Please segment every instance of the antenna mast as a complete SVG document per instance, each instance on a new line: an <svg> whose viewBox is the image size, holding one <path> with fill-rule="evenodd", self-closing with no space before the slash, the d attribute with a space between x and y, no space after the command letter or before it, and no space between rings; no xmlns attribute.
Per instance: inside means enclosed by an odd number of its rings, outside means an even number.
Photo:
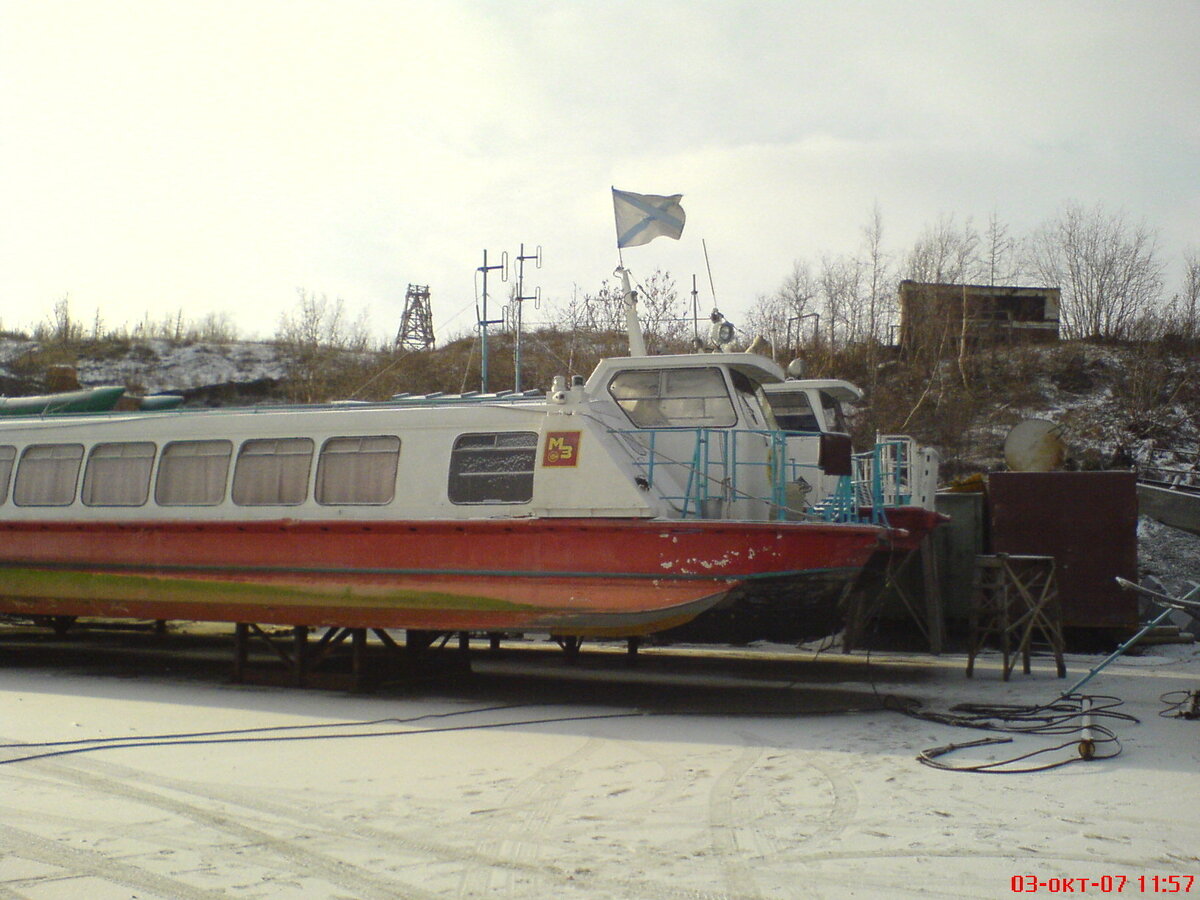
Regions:
<svg viewBox="0 0 1200 900"><path fill-rule="evenodd" d="M430 294L428 285L418 285L409 283L401 323L395 341L394 349L399 350L420 351L432 349L435 342L430 301Z"/></svg>
<svg viewBox="0 0 1200 900"><path fill-rule="evenodd" d="M542 249L539 244L534 254L526 255L523 242L516 258L517 266L517 283L515 296L512 298L515 305L513 320L515 331L514 358L514 391L519 394L522 390L522 364L521 360L522 340L522 318L523 302L527 300L540 301L540 287L536 289L533 295L524 295L524 264L526 260L534 260L536 268L541 268L542 262Z"/></svg>
<svg viewBox="0 0 1200 900"><path fill-rule="evenodd" d="M507 251L503 253L500 264L489 265L487 261L488 256L486 248L483 252L483 265L475 271L482 273L482 302L481 309L477 308L478 323L481 345L481 392L488 393L488 387L488 325L502 323L502 319L491 320L487 319L487 304L488 298L487 283L489 271L500 270L502 281L507 281L508 261Z"/></svg>
<svg viewBox="0 0 1200 900"><path fill-rule="evenodd" d="M710 284L710 290L712 294L714 305L716 304L715 286L713 282L711 268L707 251L706 241L702 238L702 247L706 265L707 272Z"/></svg>

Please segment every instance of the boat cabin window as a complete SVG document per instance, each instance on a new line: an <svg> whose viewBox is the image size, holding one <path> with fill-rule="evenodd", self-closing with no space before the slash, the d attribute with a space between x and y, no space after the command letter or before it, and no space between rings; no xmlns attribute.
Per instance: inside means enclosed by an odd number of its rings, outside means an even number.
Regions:
<svg viewBox="0 0 1200 900"><path fill-rule="evenodd" d="M147 502L156 448L155 444L148 442L98 443L90 451L84 473L81 501L87 506L141 506Z"/></svg>
<svg viewBox="0 0 1200 900"><path fill-rule="evenodd" d="M775 421L771 408L761 385L754 382L742 372L734 370L730 373L733 386L736 393L740 399L748 424L757 429L767 428L776 431L779 427Z"/></svg>
<svg viewBox="0 0 1200 900"><path fill-rule="evenodd" d="M13 490L13 500L19 506L67 506L73 502L83 455L83 446L79 444L45 444L28 446L22 453Z"/></svg>
<svg viewBox="0 0 1200 900"><path fill-rule="evenodd" d="M456 439L451 454L448 487L449 500L456 504L523 503L532 500L535 461L538 436L533 432L463 434Z"/></svg>
<svg viewBox="0 0 1200 900"><path fill-rule="evenodd" d="M771 393L767 395L777 423L781 430L796 432L819 432L821 428L807 395L802 391L791 393Z"/></svg>
<svg viewBox="0 0 1200 900"><path fill-rule="evenodd" d="M608 387L610 393L635 426L642 428L665 427L728 427L736 424L736 416L721 370L716 367L698 368L630 370L617 373L610 381Z"/></svg>
<svg viewBox="0 0 1200 900"><path fill-rule="evenodd" d="M15 447L10 445L0 446L0 504L4 503L7 499L9 484L16 454Z"/></svg>
<svg viewBox="0 0 1200 900"><path fill-rule="evenodd" d="M398 437L385 435L361 437L338 437L327 440L321 450L318 463L314 498L322 505L380 505L390 503L394 499L400 442Z"/></svg>
<svg viewBox="0 0 1200 900"><path fill-rule="evenodd" d="M170 443L164 447L159 464L155 492L156 503L166 506L212 506L220 504L224 497L232 448L231 442L226 440L207 440L203 441L182 441Z"/></svg>
<svg viewBox="0 0 1200 900"><path fill-rule="evenodd" d="M821 391L820 394L827 430L844 433L848 431L840 402L825 391Z"/></svg>
<svg viewBox="0 0 1200 900"><path fill-rule="evenodd" d="M248 440L240 448L234 472L232 496L234 504L245 506L270 505L298 505L305 502L314 446L314 442L307 438Z"/></svg>

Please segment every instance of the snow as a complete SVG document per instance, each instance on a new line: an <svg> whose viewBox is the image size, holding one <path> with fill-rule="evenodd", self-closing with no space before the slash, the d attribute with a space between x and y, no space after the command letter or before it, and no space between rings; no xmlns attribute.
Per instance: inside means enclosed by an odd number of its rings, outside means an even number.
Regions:
<svg viewBox="0 0 1200 900"><path fill-rule="evenodd" d="M147 394L178 391L217 385L256 382L264 379L281 380L287 376L287 364L276 344L265 342L237 342L223 343L201 342L181 343L158 339L150 339L130 344L124 351L97 358L82 356L75 361L78 380L85 386L112 385L130 385ZM42 349L36 341L0 339L0 374L5 374L10 366L24 355Z"/></svg>
<svg viewBox="0 0 1200 900"><path fill-rule="evenodd" d="M1164 525L1144 515L1138 522L1138 545L1139 567L1144 580L1148 577L1157 580L1170 595L1181 597L1200 582L1200 537L1181 530Z"/></svg>
<svg viewBox="0 0 1200 900"><path fill-rule="evenodd" d="M139 346L141 353L105 360L80 359L78 366L78 376L82 384L139 384L145 393L169 392L230 383L246 383L266 378L280 380L286 376L286 366L274 344L256 342L175 344L164 340L150 340Z"/></svg>
<svg viewBox="0 0 1200 900"><path fill-rule="evenodd" d="M1010 897L1014 877L1096 880L1126 875L1125 894L1137 894L1136 877L1200 875L1199 722L1159 716L1163 692L1200 689L1200 654L1191 646L1169 645L1105 668L1087 690L1119 697L1140 722L1115 724L1124 753L1035 774L986 775L939 771L917 763L920 750L988 735L880 710L880 696L900 694L941 712L960 702L1034 704L1051 701L1101 659L1070 655L1068 680L1056 679L1050 661L1036 658L1033 673L1001 681L996 657L985 658L968 681L962 656L822 653L768 646L747 651L646 648L632 669L619 653L586 647L578 665L568 667L557 653L477 654L474 679L393 686L373 695L220 684L221 674L119 677L111 672L8 663L0 672L0 733L10 744L277 727L320 739L144 746L0 764L0 896L31 898L290 898L499 897L543 898ZM943 756L953 766L1061 741L1021 736L1016 742ZM40 751L7 746L0 761Z"/></svg>

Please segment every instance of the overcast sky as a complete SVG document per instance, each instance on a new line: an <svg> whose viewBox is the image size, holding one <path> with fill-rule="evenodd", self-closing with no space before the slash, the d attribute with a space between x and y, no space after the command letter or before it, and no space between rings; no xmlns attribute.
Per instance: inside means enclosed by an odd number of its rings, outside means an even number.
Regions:
<svg viewBox="0 0 1200 900"><path fill-rule="evenodd" d="M597 287L617 263L610 186L642 193L682 193L688 222L681 242L661 238L624 254L637 276L664 267L687 289L695 272L709 298L701 241L706 240L718 302L732 318L781 283L795 259L856 252L874 203L880 207L886 248L901 255L925 225L948 213L983 225L993 211L1019 235L1058 213L1067 200L1105 204L1155 228L1172 285L1185 250L1200 245L1200 2L753 2L686 0L288 2L71 2L0 0L0 322L30 328L68 294L73 314L89 322L98 308L107 324L226 312L243 334L271 335L301 288L368 310L378 335L394 336L410 281L430 285L438 337L471 329L481 254L542 246L545 265L528 276L548 302Z"/></svg>

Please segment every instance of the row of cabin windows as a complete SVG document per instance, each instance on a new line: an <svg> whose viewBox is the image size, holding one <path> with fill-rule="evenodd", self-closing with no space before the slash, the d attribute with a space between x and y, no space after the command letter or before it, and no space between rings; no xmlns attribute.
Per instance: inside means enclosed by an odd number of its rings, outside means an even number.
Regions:
<svg viewBox="0 0 1200 900"><path fill-rule="evenodd" d="M228 439L168 442L160 453L152 442L103 443L92 446L85 465L83 444L38 444L25 447L18 462L15 446L0 445L0 504L8 502L10 481L13 504L20 506L70 506L75 500L81 467L84 471L78 499L86 506L135 507L147 504L153 483L154 502L161 506L215 506L224 501L234 444ZM522 503L531 500L537 436L534 432L463 434L456 439L451 454L448 482L448 499L457 504ZM394 500L400 447L399 436L380 435L329 438L320 449L312 491L315 502L324 505L386 505ZM309 437L246 440L238 450L230 493L233 504L241 506L295 506L307 501L315 446Z"/></svg>

